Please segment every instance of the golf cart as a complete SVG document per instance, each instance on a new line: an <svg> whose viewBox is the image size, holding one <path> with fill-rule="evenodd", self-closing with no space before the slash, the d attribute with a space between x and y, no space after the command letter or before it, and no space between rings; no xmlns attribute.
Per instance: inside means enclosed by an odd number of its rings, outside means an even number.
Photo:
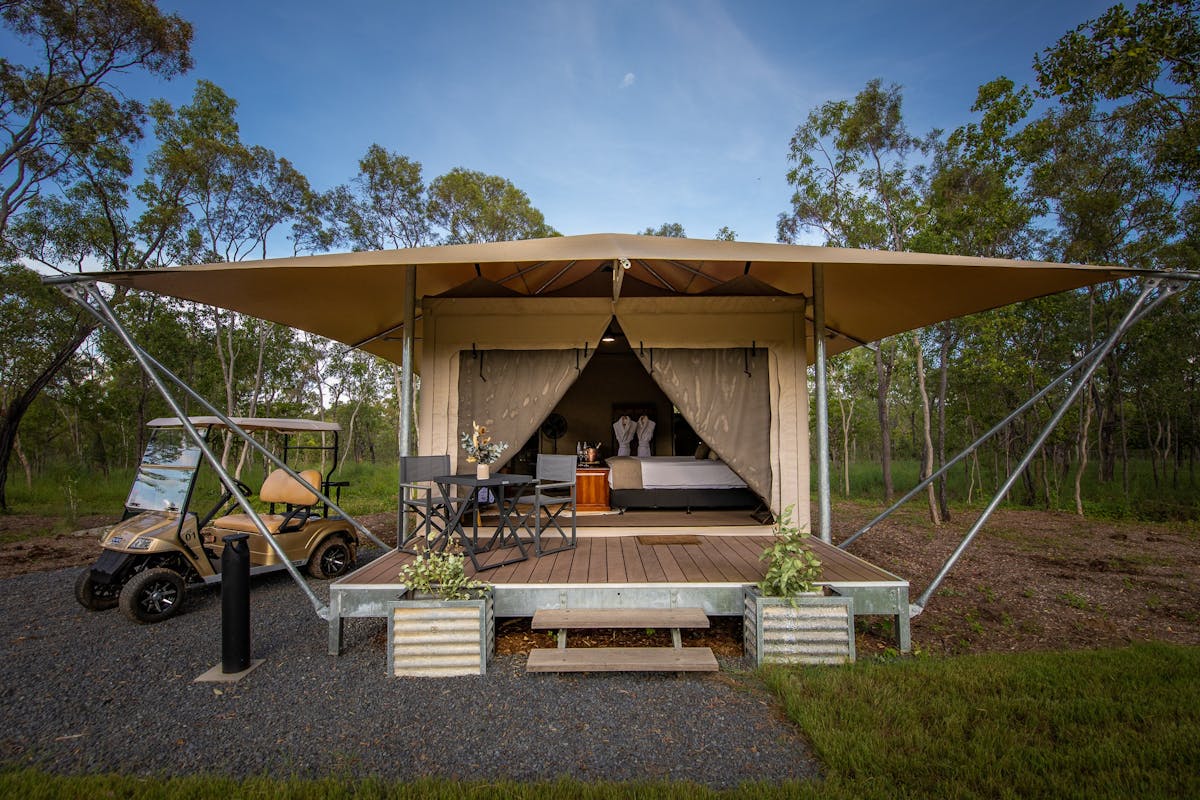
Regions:
<svg viewBox="0 0 1200 800"><path fill-rule="evenodd" d="M125 517L103 537L101 557L78 576L74 595L83 607L96 612L119 605L128 616L141 623L159 622L177 614L182 606L189 586L219 583L225 535L247 533L252 575L287 569L248 514L232 513L238 506L177 418L163 418L150 421L151 436L125 505ZM280 468L268 473L257 496L260 504L269 504L269 511L258 516L295 567L306 566L309 575L321 579L338 577L353 567L360 536L344 517L332 516L316 494ZM282 460L301 451L317 451L331 463L324 477L317 468L300 471L300 476L340 506L340 488L348 484L329 480L338 462L338 424L288 419L234 419L242 430L275 432L283 436ZM226 427L215 417L190 417L190 422L208 440ZM247 498L255 492L238 480L238 489Z"/></svg>

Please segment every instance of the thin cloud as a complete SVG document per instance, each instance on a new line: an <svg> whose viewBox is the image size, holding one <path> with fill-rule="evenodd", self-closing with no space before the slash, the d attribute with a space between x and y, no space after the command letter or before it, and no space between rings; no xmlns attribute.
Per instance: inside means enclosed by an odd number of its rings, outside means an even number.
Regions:
<svg viewBox="0 0 1200 800"><path fill-rule="evenodd" d="M636 74L629 72L624 75L619 88L624 89L630 87L636 82Z"/></svg>

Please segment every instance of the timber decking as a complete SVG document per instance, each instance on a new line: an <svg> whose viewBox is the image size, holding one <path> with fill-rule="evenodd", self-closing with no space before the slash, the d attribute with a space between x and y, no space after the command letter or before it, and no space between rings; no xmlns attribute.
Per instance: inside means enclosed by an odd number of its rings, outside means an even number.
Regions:
<svg viewBox="0 0 1200 800"><path fill-rule="evenodd" d="M765 563L758 558L771 540L770 536L735 536L701 535L697 544L644 543L641 536L597 538L580 538L576 548L537 558L531 555L528 560L486 571L481 577L491 584L551 585L593 583L599 584L680 583L757 583L764 575ZM900 578L820 540L811 539L809 543L822 564L819 582L833 584L898 583ZM416 557L393 550L339 581L345 585L395 584L401 567ZM514 554L513 547L479 555L481 565L504 560ZM469 560L465 568L470 576L475 574Z"/></svg>
<svg viewBox="0 0 1200 800"><path fill-rule="evenodd" d="M584 648L570 649L544 648L531 650L526 665L527 672L604 671L718 671L718 664L710 648L704 647L671 648L665 647L632 648Z"/></svg>

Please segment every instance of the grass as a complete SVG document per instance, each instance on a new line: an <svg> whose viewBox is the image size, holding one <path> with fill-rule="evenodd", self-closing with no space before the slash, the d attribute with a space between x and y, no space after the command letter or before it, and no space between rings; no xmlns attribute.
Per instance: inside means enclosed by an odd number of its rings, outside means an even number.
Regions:
<svg viewBox="0 0 1200 800"><path fill-rule="evenodd" d="M332 777L315 781L205 777L141 778L118 776L59 777L24 768L0 772L0 796L31 798L345 798L596 798L807 798L1002 797L1107 798L1200 796L1200 680L1200 649L1156 644L1104 651L971 656L872 662L841 668L776 668L763 670L764 679L811 745L826 770L824 780L780 785L755 784L722 793L685 783L612 784L565 780L535 784L458 782L429 778L405 783Z"/></svg>
<svg viewBox="0 0 1200 800"><path fill-rule="evenodd" d="M1195 480L1187 470L1181 470L1174 480L1167 478L1155 483L1150 463L1142 458L1130 461L1129 494L1125 494L1120 477L1108 483L1098 480L1094 464L1085 475L1082 488L1084 511L1087 516L1108 519L1129 519L1147 521L1180 521L1200 519L1200 494ZM858 461L850 465L850 499L880 501L883 496L883 475L879 463ZM919 461L897 458L892 465L893 483L898 496L919 482ZM948 493L952 507L965 508L968 488L964 470L960 465L948 473ZM988 465L983 464L983 489L976 485L971 507L982 508L1003 478L992 475ZM1050 505L1053 510L1074 512L1073 471L1069 480L1059 485ZM835 497L846 497L841 466L836 464L831 471L832 491ZM1009 507L1026 507L1022 503L1025 491L1022 482L1018 482L1005 505ZM1046 505L1039 483L1038 495L1033 506L1042 509ZM909 502L916 504L924 503L924 493ZM816 489L814 468L812 489Z"/></svg>

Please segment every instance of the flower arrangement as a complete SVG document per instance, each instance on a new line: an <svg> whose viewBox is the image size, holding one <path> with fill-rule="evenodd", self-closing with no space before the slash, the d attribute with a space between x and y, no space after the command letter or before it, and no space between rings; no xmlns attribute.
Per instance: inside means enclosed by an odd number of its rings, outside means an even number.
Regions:
<svg viewBox="0 0 1200 800"><path fill-rule="evenodd" d="M461 433L461 444L467 455L467 462L489 465L495 462L509 445L505 442L493 442L487 432L487 428L472 421L472 431Z"/></svg>
<svg viewBox="0 0 1200 800"><path fill-rule="evenodd" d="M769 562L763 581L757 586L765 597L789 597L814 590L814 583L820 576L821 562L808 546L809 532L800 530L792 521L793 506L789 506L781 514L776 526L773 543L765 549L759 559Z"/></svg>

